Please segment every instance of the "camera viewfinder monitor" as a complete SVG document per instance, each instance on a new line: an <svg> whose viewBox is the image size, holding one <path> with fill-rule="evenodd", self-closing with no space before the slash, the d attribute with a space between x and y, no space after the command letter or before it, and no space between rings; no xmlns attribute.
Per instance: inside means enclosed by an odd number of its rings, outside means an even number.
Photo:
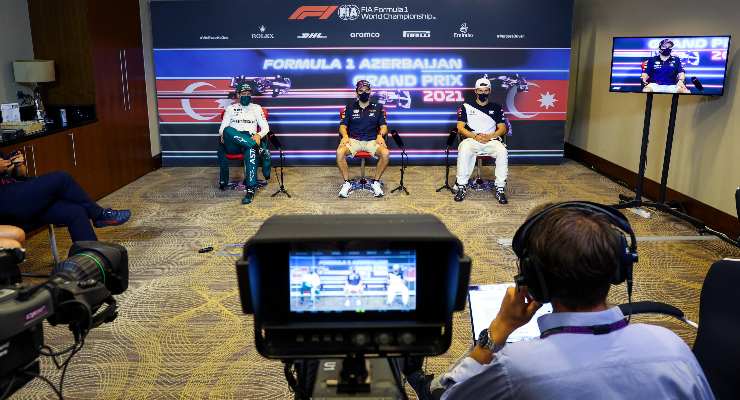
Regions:
<svg viewBox="0 0 740 400"><path fill-rule="evenodd" d="M291 251L289 257L290 311L315 313L383 311L414 311L416 307L416 251L411 249L396 250L386 249L372 249L370 250L340 251Z"/></svg>
<svg viewBox="0 0 740 400"><path fill-rule="evenodd" d="M657 36L653 37L614 37L613 42L610 87L610 92L649 93L719 96L723 95L726 78L727 61L730 44L730 36Z"/></svg>
<svg viewBox="0 0 740 400"><path fill-rule="evenodd" d="M463 252L462 242L450 232L437 217L422 214L352 215L281 215L269 217L245 245L243 257L235 264L243 312L254 315L255 347L260 354L269 358L283 359L341 357L349 354L385 357L391 355L438 355L446 352L452 342L452 312L465 309L471 261Z"/></svg>

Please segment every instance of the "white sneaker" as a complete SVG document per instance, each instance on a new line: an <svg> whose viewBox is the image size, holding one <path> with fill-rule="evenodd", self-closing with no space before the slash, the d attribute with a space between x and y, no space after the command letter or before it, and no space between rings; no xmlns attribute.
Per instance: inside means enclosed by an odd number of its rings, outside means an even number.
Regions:
<svg viewBox="0 0 740 400"><path fill-rule="evenodd" d="M374 180L371 185L371 187L373 191L375 197L381 197L385 194L384 193L382 189L380 181L376 180Z"/></svg>
<svg viewBox="0 0 740 400"><path fill-rule="evenodd" d="M352 185L349 181L345 181L341 188L339 193L339 197L343 198L347 198L352 187Z"/></svg>

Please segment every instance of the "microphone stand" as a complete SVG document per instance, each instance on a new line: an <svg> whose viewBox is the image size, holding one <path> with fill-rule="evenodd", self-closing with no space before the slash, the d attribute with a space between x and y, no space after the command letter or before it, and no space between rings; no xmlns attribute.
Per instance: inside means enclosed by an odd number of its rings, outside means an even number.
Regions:
<svg viewBox="0 0 740 400"><path fill-rule="evenodd" d="M279 167L280 168L279 181L280 185L277 191L270 196L274 197L283 192L289 199L291 196L285 188L284 183L284 158L282 146L277 142L277 138L274 137L274 134L270 133L270 138L273 145L278 149L279 153L279 158L280 162Z"/></svg>
<svg viewBox="0 0 740 400"><path fill-rule="evenodd" d="M445 189L449 190L450 192L454 193L454 189L449 185L449 175L450 167L449 158L450 148L454 142L454 135L458 133L455 131L450 132L450 133L445 150L445 183L435 191L439 192Z"/></svg>
<svg viewBox="0 0 740 400"><path fill-rule="evenodd" d="M405 151L405 147L401 147L401 160L400 179L399 186L392 190L391 193L398 191L403 191L406 195L410 195L408 191L404 184L404 175L406 164L408 157Z"/></svg>

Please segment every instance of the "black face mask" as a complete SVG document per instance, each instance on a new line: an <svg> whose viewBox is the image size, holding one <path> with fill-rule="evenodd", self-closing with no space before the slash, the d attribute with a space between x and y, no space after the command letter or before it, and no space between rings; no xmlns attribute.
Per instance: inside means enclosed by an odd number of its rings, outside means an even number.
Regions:
<svg viewBox="0 0 740 400"><path fill-rule="evenodd" d="M243 95L245 96L240 96L240 104L244 106L248 106L250 104L251 100L251 96L247 95Z"/></svg>
<svg viewBox="0 0 740 400"><path fill-rule="evenodd" d="M670 56L672 49L670 48L663 48L665 49L660 49L660 54L661 54L665 56Z"/></svg>
<svg viewBox="0 0 740 400"><path fill-rule="evenodd" d="M484 102L488 100L489 96L489 94L484 93L480 93L476 95L481 102Z"/></svg>
<svg viewBox="0 0 740 400"><path fill-rule="evenodd" d="M362 93L360 93L358 97L360 101L365 102L367 102L370 98L370 93L364 92Z"/></svg>

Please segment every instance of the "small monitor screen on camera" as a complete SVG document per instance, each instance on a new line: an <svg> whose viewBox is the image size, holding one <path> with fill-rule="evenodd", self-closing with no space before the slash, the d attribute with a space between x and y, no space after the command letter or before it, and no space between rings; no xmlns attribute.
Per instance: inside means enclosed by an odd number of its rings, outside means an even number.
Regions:
<svg viewBox="0 0 740 400"><path fill-rule="evenodd" d="M386 311L416 311L416 250L384 250L331 251L291 251L289 256L290 280L290 311L299 313L308 312L351 312Z"/></svg>

